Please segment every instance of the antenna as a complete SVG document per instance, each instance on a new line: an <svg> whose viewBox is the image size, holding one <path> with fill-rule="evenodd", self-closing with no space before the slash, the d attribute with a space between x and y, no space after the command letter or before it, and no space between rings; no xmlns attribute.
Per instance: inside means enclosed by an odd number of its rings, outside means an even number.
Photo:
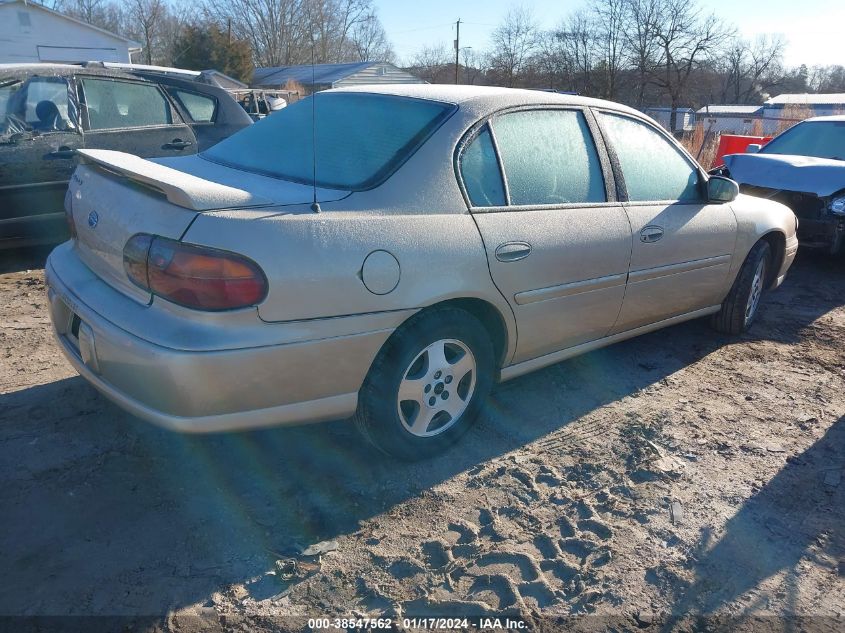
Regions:
<svg viewBox="0 0 845 633"><path fill-rule="evenodd" d="M321 210L317 199L317 144L316 121L316 93L315 68L315 53L314 28L313 19L311 19L310 29L311 41L311 59L312 81L312 92L311 96L312 102L312 184L313 198L311 210L318 214ZM312 17L311 13L309 8L309 17Z"/></svg>

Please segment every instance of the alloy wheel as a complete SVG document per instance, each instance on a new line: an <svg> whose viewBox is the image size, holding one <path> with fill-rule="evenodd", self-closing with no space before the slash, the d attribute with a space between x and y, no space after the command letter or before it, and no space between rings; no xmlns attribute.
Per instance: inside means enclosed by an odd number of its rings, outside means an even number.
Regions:
<svg viewBox="0 0 845 633"><path fill-rule="evenodd" d="M430 437L442 433L456 424L470 403L476 386L476 360L469 347L457 339L440 339L429 345L416 356L405 371L398 390L397 405L400 420L407 431L416 437Z"/></svg>
<svg viewBox="0 0 845 633"><path fill-rule="evenodd" d="M748 299L746 304L745 317L746 324L751 321L756 313L763 290L765 273L765 258L758 263L752 283Z"/></svg>

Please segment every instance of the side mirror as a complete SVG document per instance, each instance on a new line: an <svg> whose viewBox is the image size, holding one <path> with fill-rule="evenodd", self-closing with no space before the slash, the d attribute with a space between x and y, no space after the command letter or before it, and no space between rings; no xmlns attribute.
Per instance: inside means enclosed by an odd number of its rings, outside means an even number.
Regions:
<svg viewBox="0 0 845 633"><path fill-rule="evenodd" d="M749 144L746 148L745 153L755 153L759 152L763 145L759 144Z"/></svg>
<svg viewBox="0 0 845 633"><path fill-rule="evenodd" d="M707 183L708 200L712 203L726 203L734 201L739 194L739 187L737 183L731 179L719 176L711 176Z"/></svg>

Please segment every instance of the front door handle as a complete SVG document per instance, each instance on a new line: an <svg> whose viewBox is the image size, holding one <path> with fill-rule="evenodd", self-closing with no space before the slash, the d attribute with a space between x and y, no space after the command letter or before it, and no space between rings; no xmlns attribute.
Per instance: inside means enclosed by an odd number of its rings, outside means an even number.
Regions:
<svg viewBox="0 0 845 633"><path fill-rule="evenodd" d="M664 231L662 227L650 225L643 228L640 232L640 238L643 243L653 243L658 241L664 236Z"/></svg>
<svg viewBox="0 0 845 633"><path fill-rule="evenodd" d="M48 153L47 157L54 159L68 159L73 158L75 154L75 150L67 146L61 146L56 150Z"/></svg>
<svg viewBox="0 0 845 633"><path fill-rule="evenodd" d="M531 253L531 245L525 242L508 242L498 246L495 252L496 259L502 262L511 262L520 260L525 258Z"/></svg>
<svg viewBox="0 0 845 633"><path fill-rule="evenodd" d="M184 141L180 139L175 139L170 142L163 145L163 149L174 149L181 150L186 148L192 145L192 142L188 141Z"/></svg>

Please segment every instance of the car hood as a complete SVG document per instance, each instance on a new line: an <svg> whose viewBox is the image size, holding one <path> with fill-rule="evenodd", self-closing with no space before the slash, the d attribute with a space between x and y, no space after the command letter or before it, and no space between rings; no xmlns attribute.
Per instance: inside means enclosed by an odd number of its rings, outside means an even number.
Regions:
<svg viewBox="0 0 845 633"><path fill-rule="evenodd" d="M762 154L734 154L723 157L732 179L739 183L775 189L811 193L825 198L845 188L845 161L794 155Z"/></svg>

